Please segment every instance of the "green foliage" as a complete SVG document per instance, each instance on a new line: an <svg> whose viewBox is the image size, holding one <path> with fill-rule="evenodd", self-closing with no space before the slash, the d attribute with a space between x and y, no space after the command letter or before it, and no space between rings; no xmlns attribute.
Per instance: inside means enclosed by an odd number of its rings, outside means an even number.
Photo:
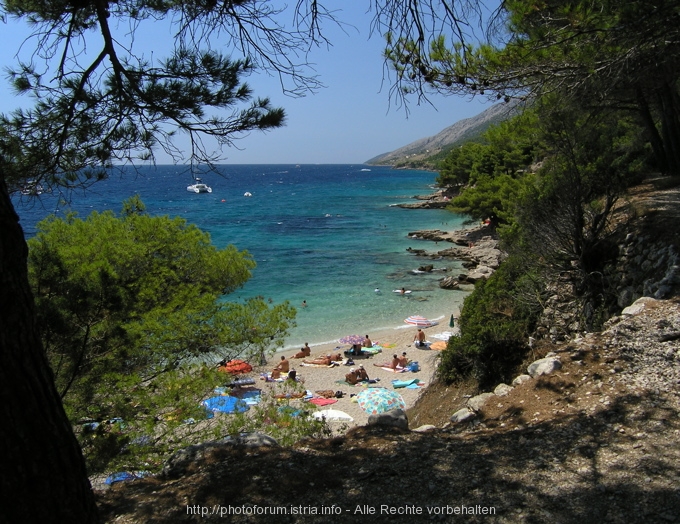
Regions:
<svg viewBox="0 0 680 524"><path fill-rule="evenodd" d="M515 179L508 175L501 175L494 178L487 176L478 178L476 185L465 189L462 193L451 201L451 209L455 212L468 215L475 219L485 219L489 217L495 217L501 222L507 223L513 221L514 204L526 180L532 177L526 177Z"/></svg>
<svg viewBox="0 0 680 524"><path fill-rule="evenodd" d="M462 186L460 195L453 199L451 207L453 211L479 219L495 216L502 222L512 223L514 204L525 183L524 172L533 160L540 143L536 125L537 117L535 112L529 111L492 127L483 134L481 142L469 142L453 150L441 163L437 184L444 186Z"/></svg>
<svg viewBox="0 0 680 524"><path fill-rule="evenodd" d="M199 401L226 377L200 363L220 357L262 358L282 345L296 312L288 303L269 305L260 297L235 305L221 298L245 284L255 264L249 254L230 246L220 250L211 245L209 236L180 218L154 217L144 213L144 204L137 197L125 202L121 218L110 212L93 213L84 221L72 215L63 220L51 217L39 223L37 236L29 241L29 278L34 293L41 335L57 386L72 422L123 419L126 429L118 432L113 425L101 424L96 432L82 437L92 468L102 468L118 455L106 455L107 450L134 450L136 438L157 446L174 441L168 437L185 419L206 417L199 407Z"/></svg>
<svg viewBox="0 0 680 524"><path fill-rule="evenodd" d="M477 380L481 388L491 387L500 382L509 381L526 354L527 348L526 343L541 310L540 298L543 284L537 273L517 259L507 259L489 279L477 282L474 291L466 297L459 321L461 336L451 338L442 355L438 375L448 382L471 377Z"/></svg>

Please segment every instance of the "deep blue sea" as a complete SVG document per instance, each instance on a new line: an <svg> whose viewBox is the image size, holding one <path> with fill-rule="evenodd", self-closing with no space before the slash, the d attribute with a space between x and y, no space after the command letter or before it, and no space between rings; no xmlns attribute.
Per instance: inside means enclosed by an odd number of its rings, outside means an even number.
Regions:
<svg viewBox="0 0 680 524"><path fill-rule="evenodd" d="M421 275L409 274L423 261L406 252L408 247L435 250L435 245L406 238L409 231L438 228L453 229L463 226L463 217L441 210L410 210L393 206L398 203L412 201L413 195L431 193L436 173L359 165L227 165L219 167L219 174L207 173L201 177L214 191L209 194L188 193L186 187L193 179L185 166L141 167L136 175L131 169L113 172L109 179L69 195L47 194L34 198L17 195L13 200L27 236L35 235L35 224L51 212L63 217L67 211L77 211L82 218L93 210L119 212L124 199L139 193L150 214L181 216L210 234L213 243L219 248L231 244L252 254L257 264L251 280L228 299L235 300L261 295L277 302L288 300L298 309L297 323L286 343L286 347L329 342L348 334L369 334L378 329L404 327L403 319L411 315L421 315L431 318L441 317L445 327L450 314L458 311L464 297L464 292L441 290L436 282L443 274ZM402 296L391 291L403 287L413 291L409 296ZM444 261L435 263L435 267L461 267Z"/></svg>

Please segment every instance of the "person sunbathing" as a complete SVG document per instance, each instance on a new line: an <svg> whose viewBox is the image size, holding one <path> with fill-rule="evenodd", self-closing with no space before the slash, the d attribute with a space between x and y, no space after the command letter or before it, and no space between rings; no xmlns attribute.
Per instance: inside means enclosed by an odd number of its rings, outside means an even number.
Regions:
<svg viewBox="0 0 680 524"><path fill-rule="evenodd" d="M312 360L303 360L303 363L307 364L327 366L330 366L333 361L331 355L332 354L328 354L324 357L318 357Z"/></svg>
<svg viewBox="0 0 680 524"><path fill-rule="evenodd" d="M403 368L404 368L407 366L408 362L408 360L406 352L403 352L401 357L399 358L398 359L398 365Z"/></svg>
<svg viewBox="0 0 680 524"><path fill-rule="evenodd" d="M352 385L356 385L359 381L360 380L354 368L352 368L349 373L345 375L345 380L348 384Z"/></svg>
<svg viewBox="0 0 680 524"><path fill-rule="evenodd" d="M426 336L424 332L419 327L414 337L414 340L416 347L424 347L425 345Z"/></svg>
<svg viewBox="0 0 680 524"><path fill-rule="evenodd" d="M288 373L290 368L290 364L286 357L282 355L280 363L273 369L277 370L282 373Z"/></svg>
<svg viewBox="0 0 680 524"><path fill-rule="evenodd" d="M355 373L360 381L369 381L369 377L363 365L360 365L358 369L355 372Z"/></svg>
<svg viewBox="0 0 680 524"><path fill-rule="evenodd" d="M306 343L304 347L291 358L297 359L300 358L305 358L311 356L311 349Z"/></svg>
<svg viewBox="0 0 680 524"><path fill-rule="evenodd" d="M366 334L365 339L363 342L363 347L368 348L372 348L373 346L373 344L370 338L369 339L369 335L367 335Z"/></svg>
<svg viewBox="0 0 680 524"><path fill-rule="evenodd" d="M402 368L399 363L399 359L397 355L395 353L391 362L387 362L379 364L374 364L374 366L384 368L388 368L394 371L395 372L402 369Z"/></svg>

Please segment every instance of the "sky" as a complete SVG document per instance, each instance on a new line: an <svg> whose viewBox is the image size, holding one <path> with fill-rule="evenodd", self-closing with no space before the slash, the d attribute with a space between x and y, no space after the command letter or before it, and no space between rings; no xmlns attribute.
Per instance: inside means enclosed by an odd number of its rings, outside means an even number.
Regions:
<svg viewBox="0 0 680 524"><path fill-rule="evenodd" d="M462 119L477 115L490 105L485 99L433 96L430 104L411 101L408 114L389 99L389 80L385 75L382 53L383 41L375 34L369 40L371 14L366 12L369 1L330 0L323 3L337 10L335 16L350 26L343 30L329 24L324 32L333 46L314 49L309 57L325 88L301 98L293 98L282 93L278 79L259 72L246 80L257 97L269 97L273 105L286 109L286 126L265 133L254 132L236 142L236 146L223 151L224 163L241 164L275 163L290 164L317 163L362 163L371 158L406 145L416 140L433 135ZM3 71L16 63L16 55L29 31L25 23L12 20L5 24L0 23L1 67ZM153 43L154 53L162 54L164 42L169 42L167 26L158 22L145 29L139 40ZM7 113L26 101L19 100L9 89L4 73L0 78L0 112ZM171 159L158 150L157 164L173 163ZM180 136L179 145L184 148L186 143ZM31 47L24 44L23 52Z"/></svg>

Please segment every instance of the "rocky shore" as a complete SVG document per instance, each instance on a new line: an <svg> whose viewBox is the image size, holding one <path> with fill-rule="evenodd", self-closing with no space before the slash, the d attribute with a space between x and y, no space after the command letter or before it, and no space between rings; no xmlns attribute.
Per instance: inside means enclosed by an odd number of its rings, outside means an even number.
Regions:
<svg viewBox="0 0 680 524"><path fill-rule="evenodd" d="M456 245L435 251L416 248L409 248L409 252L419 257L432 260L448 259L462 261L462 265L468 272L443 278L439 287L454 289L461 284L474 284L477 280L488 278L499 266L505 255L499 248L499 241L494 229L486 225L482 225L466 229L452 231L432 230L424 230L409 232L408 237L414 240L434 242L437 246L440 241Z"/></svg>

